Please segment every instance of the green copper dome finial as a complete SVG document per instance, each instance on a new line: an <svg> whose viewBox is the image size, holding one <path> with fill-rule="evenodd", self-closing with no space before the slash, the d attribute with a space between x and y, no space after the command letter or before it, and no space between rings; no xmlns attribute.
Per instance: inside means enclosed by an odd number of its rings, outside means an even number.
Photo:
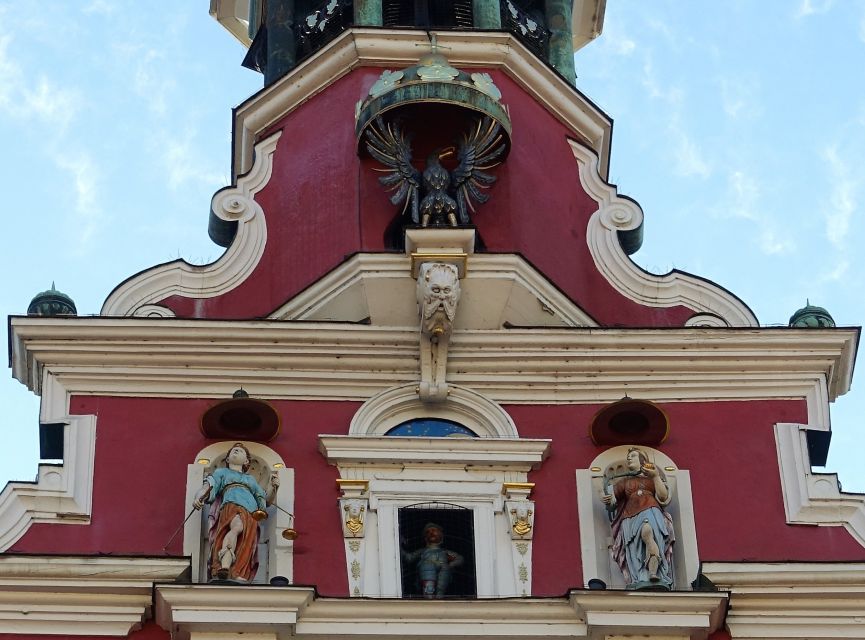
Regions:
<svg viewBox="0 0 865 640"><path fill-rule="evenodd" d="M831 328L836 326L832 317L826 309L817 306L811 305L809 300L806 298L806 306L796 311L791 317L789 321L789 326L795 328Z"/></svg>
<svg viewBox="0 0 865 640"><path fill-rule="evenodd" d="M51 288L36 295L31 301L27 310L27 315L46 316L69 315L77 315L77 310L74 301L67 295L55 289L55 284L52 280Z"/></svg>

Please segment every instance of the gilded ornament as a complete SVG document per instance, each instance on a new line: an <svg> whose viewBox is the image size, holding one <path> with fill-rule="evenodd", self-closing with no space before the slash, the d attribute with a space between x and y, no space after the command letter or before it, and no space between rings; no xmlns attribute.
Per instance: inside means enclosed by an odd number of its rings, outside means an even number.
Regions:
<svg viewBox="0 0 865 640"><path fill-rule="evenodd" d="M523 563L521 563L518 570L519 574L519 578L521 582L528 582L528 571L527 566Z"/></svg>
<svg viewBox="0 0 865 640"><path fill-rule="evenodd" d="M383 94L400 82L404 76L404 72L401 70L395 71L385 70L371 88L368 94L372 97L377 97Z"/></svg>
<svg viewBox="0 0 865 640"><path fill-rule="evenodd" d="M342 508L344 512L344 535L347 537L363 537L365 509L365 500L359 499L347 499L342 501Z"/></svg>
<svg viewBox="0 0 865 640"><path fill-rule="evenodd" d="M491 76L487 73L472 73L471 77L475 86L481 91L490 96L497 101L501 99L502 95L500 90L495 85Z"/></svg>
<svg viewBox="0 0 865 640"><path fill-rule="evenodd" d="M356 580L360 578L361 574L361 565L357 560L353 560L351 564L351 573L352 577Z"/></svg>
<svg viewBox="0 0 865 640"><path fill-rule="evenodd" d="M356 596L360 596L361 594L359 587L355 586L353 590L353 595Z"/></svg>
<svg viewBox="0 0 865 640"><path fill-rule="evenodd" d="M444 56L437 54L429 54L421 59L422 65L417 70L417 74L423 81L431 81L436 80L451 81L458 76L460 71L450 65Z"/></svg>
<svg viewBox="0 0 865 640"><path fill-rule="evenodd" d="M527 522L528 521L520 520L513 525L513 530L517 535L524 536L529 533L532 529L532 525Z"/></svg>
<svg viewBox="0 0 865 640"><path fill-rule="evenodd" d="M350 540L349 543L349 547L351 551L355 554L359 552L360 546L360 541L358 540Z"/></svg>
<svg viewBox="0 0 865 640"><path fill-rule="evenodd" d="M522 555L526 554L529 546L527 542L520 542L515 544L518 552Z"/></svg>

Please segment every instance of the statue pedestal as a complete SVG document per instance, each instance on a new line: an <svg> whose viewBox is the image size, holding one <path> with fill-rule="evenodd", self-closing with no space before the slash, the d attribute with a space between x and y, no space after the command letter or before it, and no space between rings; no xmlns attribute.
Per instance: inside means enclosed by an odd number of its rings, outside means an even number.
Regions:
<svg viewBox="0 0 865 640"><path fill-rule="evenodd" d="M474 254L476 230L472 228L428 227L424 228L409 228L405 230L405 249L411 260L412 277L417 278L419 273L420 265L426 262L432 262L452 264L458 268L460 278L465 277L467 260L468 255Z"/></svg>

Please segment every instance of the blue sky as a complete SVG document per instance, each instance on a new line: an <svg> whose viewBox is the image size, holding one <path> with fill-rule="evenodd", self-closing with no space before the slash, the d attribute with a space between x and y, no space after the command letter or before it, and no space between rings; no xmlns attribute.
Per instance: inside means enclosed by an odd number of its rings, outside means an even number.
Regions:
<svg viewBox="0 0 865 640"><path fill-rule="evenodd" d="M746 300L764 325L783 325L806 298L830 310L839 325L861 325L865 316L865 255L860 251L865 203L865 0L727 1L608 0L604 35L577 54L578 87L615 119L610 177L622 193L639 201L646 216L644 243L634 260L658 274L675 267L715 280ZM112 288L126 277L153 264L181 257L195 263L213 261L222 251L206 237L207 215L212 193L229 182L230 109L261 86L260 76L239 66L244 49L208 16L206 0L171 3L170 14L131 0L46 0L25 11L22 3L0 0L0 138L3 142L5 240L0 315L24 312L32 296L52 284L73 297L81 314L95 314ZM7 479L32 479L36 472L38 400L7 372L0 379L2 449L0 453L0 487ZM853 390L833 405L833 441L827 470L839 471L845 490L865 491L861 460L865 394L856 376Z"/></svg>

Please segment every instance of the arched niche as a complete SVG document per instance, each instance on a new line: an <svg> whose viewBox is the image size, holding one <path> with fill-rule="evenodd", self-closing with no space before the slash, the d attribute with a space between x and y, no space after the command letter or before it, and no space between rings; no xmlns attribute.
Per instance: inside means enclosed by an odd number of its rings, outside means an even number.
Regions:
<svg viewBox="0 0 865 640"><path fill-rule="evenodd" d="M499 438L518 438L519 434L512 419L501 406L478 393L459 386L449 385L449 394L446 400L440 403L424 403L420 399L414 382L383 391L367 400L356 413L350 424L349 435L383 436L392 428L413 418L425 417L451 421L463 425L480 437Z"/></svg>
<svg viewBox="0 0 865 640"><path fill-rule="evenodd" d="M595 458L587 469L577 469L576 474L578 509L584 584L593 578L601 578L610 588L625 589L625 580L610 554L612 538L608 513L600 498L604 491L605 475L610 470L626 468L626 455L632 446L641 449L665 476L672 493L671 503L664 508L673 518L676 541L673 547L674 591L689 590L699 571L699 564L690 477L689 470L680 469L672 459L660 450L641 445L621 445L606 450Z"/></svg>
<svg viewBox="0 0 865 640"><path fill-rule="evenodd" d="M248 472L266 489L269 485L269 477L274 471L278 474L280 485L272 505L268 506L268 518L259 523L261 529L258 549L259 569L252 583L267 583L273 576L284 576L291 581L293 576L293 542L282 537L280 532L294 525L287 513L294 513L294 470L286 467L280 455L265 445L253 442L232 440L212 444L199 451L187 467L186 510L190 511L196 493L202 485L205 477L219 467L225 465L225 456L236 442L243 444L250 452L252 459ZM208 537L207 504L198 515L194 514L184 525L183 554L190 556L194 582L206 582L210 550Z"/></svg>

